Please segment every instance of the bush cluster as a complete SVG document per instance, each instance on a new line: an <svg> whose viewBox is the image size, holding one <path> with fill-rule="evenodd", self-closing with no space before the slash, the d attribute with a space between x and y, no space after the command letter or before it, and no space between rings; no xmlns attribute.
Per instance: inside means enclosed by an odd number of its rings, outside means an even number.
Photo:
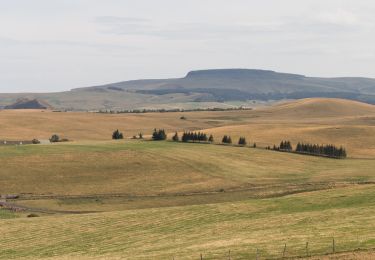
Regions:
<svg viewBox="0 0 375 260"><path fill-rule="evenodd" d="M153 136L152 134L152 139L155 141L166 140L167 136L164 129L158 129L160 130L154 129Z"/></svg>
<svg viewBox="0 0 375 260"><path fill-rule="evenodd" d="M224 135L224 137L222 139L222 143L225 144L232 144L232 140L230 136Z"/></svg>
<svg viewBox="0 0 375 260"><path fill-rule="evenodd" d="M240 145L245 146L247 144L246 139L245 137L240 137L238 143Z"/></svg>

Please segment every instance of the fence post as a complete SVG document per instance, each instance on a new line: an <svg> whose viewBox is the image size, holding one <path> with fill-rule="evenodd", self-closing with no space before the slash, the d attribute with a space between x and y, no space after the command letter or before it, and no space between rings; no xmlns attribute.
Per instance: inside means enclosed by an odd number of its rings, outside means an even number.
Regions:
<svg viewBox="0 0 375 260"><path fill-rule="evenodd" d="M309 257L309 247L308 249L309 245L309 242L306 242L306 256Z"/></svg>
<svg viewBox="0 0 375 260"><path fill-rule="evenodd" d="M231 251L229 249L228 255L228 259L231 260Z"/></svg>
<svg viewBox="0 0 375 260"><path fill-rule="evenodd" d="M203 256L204 255L200 254L200 259L203 260Z"/></svg>
<svg viewBox="0 0 375 260"><path fill-rule="evenodd" d="M283 256L282 256L284 259L286 251L287 247L287 245L285 244L283 252Z"/></svg>
<svg viewBox="0 0 375 260"><path fill-rule="evenodd" d="M256 252L256 260L260 259L259 258L259 251L257 247Z"/></svg>
<svg viewBox="0 0 375 260"><path fill-rule="evenodd" d="M332 251L334 255L335 253L335 240L333 237L332 244Z"/></svg>

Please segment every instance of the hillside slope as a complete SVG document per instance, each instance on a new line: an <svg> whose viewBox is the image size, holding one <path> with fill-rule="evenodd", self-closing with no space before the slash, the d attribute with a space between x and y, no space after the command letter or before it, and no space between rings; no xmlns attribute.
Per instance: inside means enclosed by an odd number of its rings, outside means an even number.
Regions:
<svg viewBox="0 0 375 260"><path fill-rule="evenodd" d="M117 109L168 108L227 107L232 105L223 102L240 101L247 106L246 100L258 100L262 101L316 97L326 97L343 98L362 101L375 104L375 79L365 78L321 78L263 70L237 69L222 69L220 70L206 70L189 72L185 77L172 79L137 80L121 82L99 86L73 89L65 92L32 94L28 93L14 94L0 94L0 108L13 103L19 98L40 99L45 100L54 107L60 109L79 110Z"/></svg>
<svg viewBox="0 0 375 260"><path fill-rule="evenodd" d="M277 144L282 140L289 140L295 145L299 142L303 142L323 144L333 144L345 146L352 157L356 157L375 158L375 138L370 138L375 136L375 106L359 102L339 99L329 99L315 98L313 99L305 99L284 103L253 111L253 118L249 118L235 125L220 126L205 130L215 136L231 135L236 140L241 136L245 136L250 143L255 142L259 145L264 146L273 146L273 144Z"/></svg>
<svg viewBox="0 0 375 260"><path fill-rule="evenodd" d="M309 98L307 99L303 99L282 103L266 109L264 109L268 111L277 114L278 117L282 116L295 117L313 117L317 118L332 117L345 117L352 116L375 115L375 105L368 104L360 102L350 100L329 98Z"/></svg>
<svg viewBox="0 0 375 260"><path fill-rule="evenodd" d="M306 242L309 242L309 254L314 256L332 253L332 238L335 237L335 253L374 248L375 219L374 215L375 207L373 202L375 198L374 185L364 185L344 188L298 194L284 197L259 200L250 199L228 203L135 210L78 215L53 216L27 219L23 218L7 220L3 220L0 229L2 236L2 249L0 253L0 259L85 259L89 260L98 259L137 259L141 260L152 259L199 259L201 254L204 259L229 259L227 252L231 251L231 259L257 259L257 250L259 259L282 259L284 246L288 245L284 257L306 256ZM358 252L357 257L341 258L344 259L374 259L374 251L363 254ZM331 259L341 259L335 254Z"/></svg>
<svg viewBox="0 0 375 260"><path fill-rule="evenodd" d="M74 141L91 140L109 140L113 131L117 128L124 133L125 137L129 138L142 132L146 136L151 134L154 128L163 128L169 133L203 129L207 132L214 135L216 142L219 142L224 134L230 134L235 142L241 136L246 137L249 143L254 142L263 147L270 145L277 144L282 140L289 139L295 144L298 142L331 143L338 145L343 145L348 149L350 157L362 157L371 158L375 157L375 138L368 138L375 135L375 106L354 101L335 99L322 99L307 99L284 103L260 109L248 110L205 112L144 113L138 114L109 114L78 112L67 112L57 113L50 111L26 110L6 110L0 111L0 140L16 140L49 139L53 133ZM186 120L180 120L181 116L185 116Z"/></svg>
<svg viewBox="0 0 375 260"><path fill-rule="evenodd" d="M10 105L3 107L6 109L48 109L52 108L49 104L43 101L35 99L31 100L26 98L18 100L16 102Z"/></svg>

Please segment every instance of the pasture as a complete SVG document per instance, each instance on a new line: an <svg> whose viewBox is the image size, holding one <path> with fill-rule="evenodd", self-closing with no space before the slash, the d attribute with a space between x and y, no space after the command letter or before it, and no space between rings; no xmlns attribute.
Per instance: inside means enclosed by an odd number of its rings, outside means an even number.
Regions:
<svg viewBox="0 0 375 260"><path fill-rule="evenodd" d="M254 110L238 111L156 113L134 114L58 113L50 111L0 111L0 140L15 140L48 139L53 133L68 138L72 142L35 145L14 145L0 146L0 195L18 195L10 199L1 199L22 210L15 212L0 208L0 232L2 236L0 259L199 259L201 253L204 259L228 259L230 249L232 259L255 259L258 251L258 259L330 254L334 252L343 257L349 252L354 259L371 258L375 244L374 192L375 174L375 106L342 100L308 99ZM264 150L264 146L277 144L284 139L291 140L294 145L299 142L345 145L349 158L342 160ZM199 130L214 135L214 144L187 143L167 141L149 141L153 128L164 128L169 133L168 140L176 132ZM250 146L220 145L222 135L231 135L235 143L243 135ZM125 133L125 140L109 140L115 128ZM146 140L132 140L132 136L142 132ZM40 217L26 218L32 212ZM250 148L253 142L257 142L257 148ZM351 252L357 249L361 250L357 255Z"/></svg>
<svg viewBox="0 0 375 260"><path fill-rule="evenodd" d="M352 101L335 99L308 99L304 100L251 110L224 111L180 112L125 114L104 114L80 112L58 112L33 110L29 111L0 111L0 140L30 140L34 138L42 140L50 138L52 134L57 134L64 138L77 142L88 141L102 141L109 140L113 131L118 128L128 138L143 132L144 136L150 136L154 128L163 128L169 133L198 130L203 130L209 134L213 134L216 142L220 142L223 135L228 134L237 140L241 136L246 137L249 142L255 142L261 147L276 145L282 140L288 139L294 143L303 142L343 145L347 148L350 157L361 158L375 158L375 138L371 138L375 133L375 106ZM186 119L180 119L183 115Z"/></svg>
<svg viewBox="0 0 375 260"><path fill-rule="evenodd" d="M231 250L231 259L254 259L258 248L259 259L282 257L285 244L288 245L284 256L306 256L306 242L309 242L309 255L319 255L332 253L332 240L335 239L335 252L339 252L373 248L375 243L374 185L356 185L349 187L320 191L309 192L276 198L260 199L248 199L235 202L173 207L144 209L77 215L60 215L28 219L22 218L2 221L0 228L2 239L0 259L13 259L18 258L33 259L37 258L56 259L199 259L201 253L205 259L227 259L229 250Z"/></svg>

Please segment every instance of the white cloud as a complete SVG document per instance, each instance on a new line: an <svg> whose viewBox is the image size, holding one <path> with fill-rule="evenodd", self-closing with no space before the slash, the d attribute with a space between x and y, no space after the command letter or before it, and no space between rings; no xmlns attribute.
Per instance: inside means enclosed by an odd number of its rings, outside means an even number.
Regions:
<svg viewBox="0 0 375 260"><path fill-rule="evenodd" d="M347 10L341 9L336 9L338 10L329 11L325 11L318 14L316 16L317 21L324 23L348 26L356 26L361 25L359 18L356 14Z"/></svg>
<svg viewBox="0 0 375 260"><path fill-rule="evenodd" d="M373 14L375 10L375 2L368 0L357 1L353 0L282 0L236 0L232 1L220 0L188 0L161 0L157 1L141 0L109 0L105 1L93 0L34 0L31 4L29 0L0 1L0 91L58 90L137 78L183 76L189 69L206 68L241 67L271 69L310 75L331 76L357 75L375 77L372 69L375 65L375 61L371 59L375 52L375 18Z"/></svg>

